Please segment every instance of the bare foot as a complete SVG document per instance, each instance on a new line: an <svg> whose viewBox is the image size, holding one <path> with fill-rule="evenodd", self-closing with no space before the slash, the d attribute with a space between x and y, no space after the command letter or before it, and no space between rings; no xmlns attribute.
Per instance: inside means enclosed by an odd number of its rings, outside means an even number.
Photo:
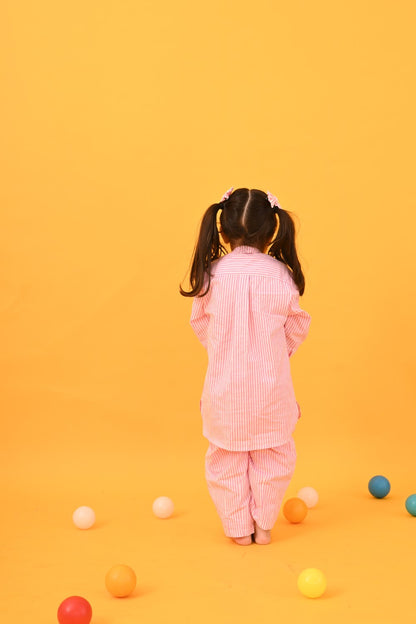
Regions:
<svg viewBox="0 0 416 624"><path fill-rule="evenodd" d="M233 540L236 544L244 546L249 545L252 543L252 535L238 538L232 538Z"/></svg>
<svg viewBox="0 0 416 624"><path fill-rule="evenodd" d="M256 544L263 545L265 545L270 544L271 540L271 531L269 530L265 530L261 528L256 524L255 527L255 532L254 536Z"/></svg>

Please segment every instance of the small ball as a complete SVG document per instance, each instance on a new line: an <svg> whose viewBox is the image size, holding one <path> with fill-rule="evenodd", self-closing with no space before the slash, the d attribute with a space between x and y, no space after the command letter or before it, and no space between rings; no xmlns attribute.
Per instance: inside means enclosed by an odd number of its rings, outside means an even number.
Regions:
<svg viewBox="0 0 416 624"><path fill-rule="evenodd" d="M154 514L159 518L165 519L170 517L173 513L174 509L174 504L170 498L162 496L156 499L153 503L152 509Z"/></svg>
<svg viewBox="0 0 416 624"><path fill-rule="evenodd" d="M107 573L105 579L105 584L108 591L115 597L125 597L132 593L136 585L136 575L132 568L126 565L119 564L112 567Z"/></svg>
<svg viewBox="0 0 416 624"><path fill-rule="evenodd" d="M302 522L305 518L307 514L308 510L306 503L302 499L294 497L287 500L283 508L283 514L288 521L292 523L298 523Z"/></svg>
<svg viewBox="0 0 416 624"><path fill-rule="evenodd" d="M327 585L325 575L319 569L313 568L308 568L301 572L298 578L297 585L300 592L305 596L311 598L318 598L325 592Z"/></svg>
<svg viewBox="0 0 416 624"><path fill-rule="evenodd" d="M75 526L81 529L88 529L92 527L95 522L95 512L89 507L85 506L81 506L74 511L72 516Z"/></svg>
<svg viewBox="0 0 416 624"><path fill-rule="evenodd" d="M376 498L380 499L385 497L390 491L390 483L386 477L378 475L370 479L368 486L369 492Z"/></svg>
<svg viewBox="0 0 416 624"><path fill-rule="evenodd" d="M297 497L304 501L308 508L314 508L318 502L319 498L318 492L314 488L310 487L303 487L297 492Z"/></svg>
<svg viewBox="0 0 416 624"><path fill-rule="evenodd" d="M415 516L416 516L416 494L414 494L409 496L406 500L405 505L406 509L410 515Z"/></svg>
<svg viewBox="0 0 416 624"><path fill-rule="evenodd" d="M84 598L77 596L72 596L65 599L59 606L57 614L59 624L89 624L92 617L92 609L90 603Z"/></svg>

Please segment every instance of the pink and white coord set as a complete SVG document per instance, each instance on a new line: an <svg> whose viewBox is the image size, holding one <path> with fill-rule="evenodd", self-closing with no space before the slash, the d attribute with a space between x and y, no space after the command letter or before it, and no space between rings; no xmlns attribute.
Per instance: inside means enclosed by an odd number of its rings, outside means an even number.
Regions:
<svg viewBox="0 0 416 624"><path fill-rule="evenodd" d="M206 475L209 491L223 524L225 534L230 537L241 537L254 533L254 521L263 529L271 529L275 522L286 490L295 469L296 451L292 435L300 414L292 383L289 359L306 337L312 317L299 307L299 294L288 267L276 259L250 246L240 246L211 264L211 287L205 297L194 297L190 323L202 345L207 349L208 365L201 400L201 412L203 423L203 435L210 441L205 459Z"/></svg>

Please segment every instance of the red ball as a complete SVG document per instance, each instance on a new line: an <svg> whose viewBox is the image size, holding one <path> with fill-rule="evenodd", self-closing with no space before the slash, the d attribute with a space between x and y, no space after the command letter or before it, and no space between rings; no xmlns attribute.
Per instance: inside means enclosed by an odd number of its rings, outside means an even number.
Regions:
<svg viewBox="0 0 416 624"><path fill-rule="evenodd" d="M71 596L64 600L59 606L57 614L59 624L89 624L92 617L92 609L90 603L84 598L77 596Z"/></svg>

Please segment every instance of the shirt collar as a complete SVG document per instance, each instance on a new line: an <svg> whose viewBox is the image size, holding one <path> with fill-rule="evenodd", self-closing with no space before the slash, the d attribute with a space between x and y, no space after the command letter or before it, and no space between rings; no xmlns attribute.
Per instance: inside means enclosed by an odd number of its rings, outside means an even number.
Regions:
<svg viewBox="0 0 416 624"><path fill-rule="evenodd" d="M260 250L254 247L245 245L241 245L234 248L234 250L230 253L237 254L257 254L262 253Z"/></svg>

